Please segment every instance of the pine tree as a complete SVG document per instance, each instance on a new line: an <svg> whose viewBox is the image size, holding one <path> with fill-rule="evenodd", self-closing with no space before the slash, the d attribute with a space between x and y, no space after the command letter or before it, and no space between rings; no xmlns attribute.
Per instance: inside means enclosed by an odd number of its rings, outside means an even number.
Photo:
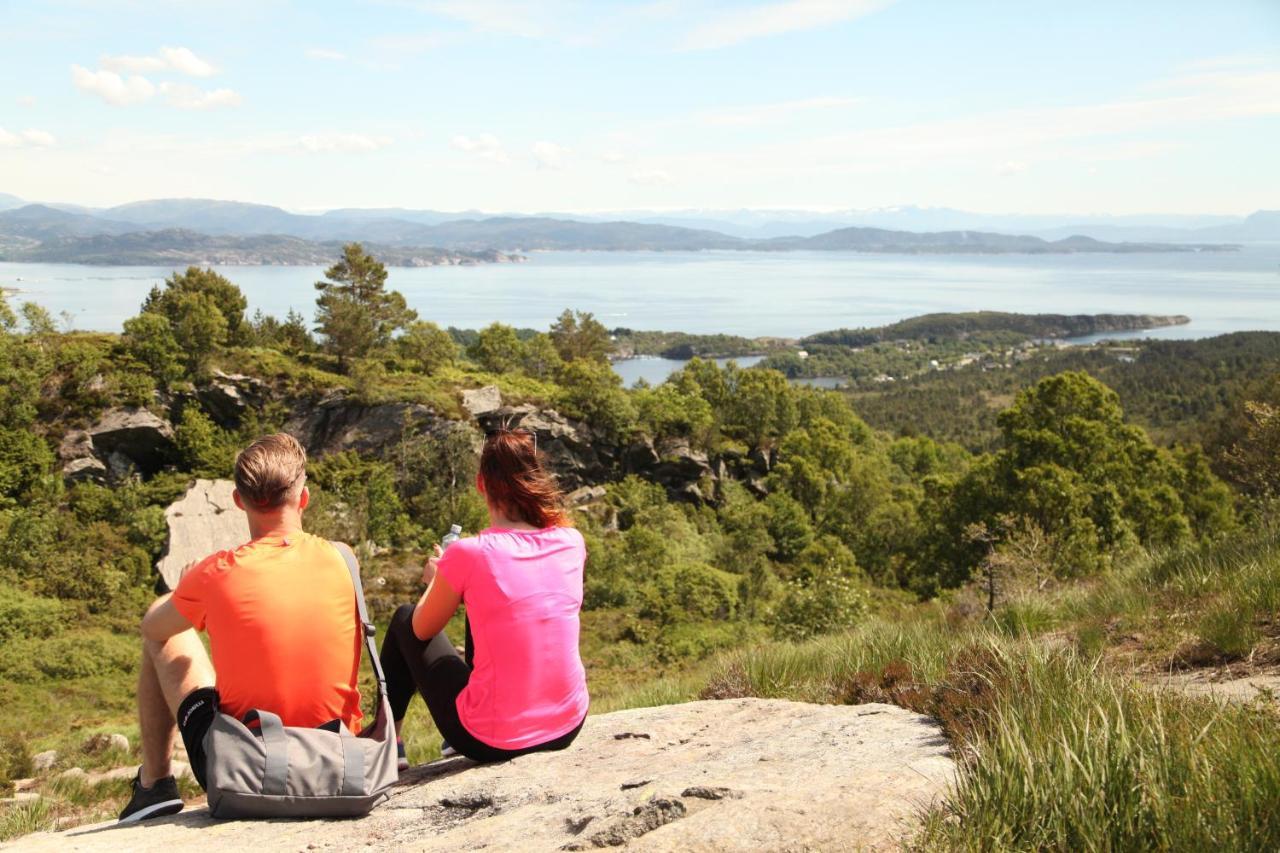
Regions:
<svg viewBox="0 0 1280 853"><path fill-rule="evenodd" d="M318 291L316 323L327 350L337 356L339 369L345 372L351 359L365 356L389 344L394 333L416 318L416 312L408 309L402 293L385 290L387 275L385 265L366 252L359 242L345 245L342 258L325 272L327 281L317 282L315 286Z"/></svg>

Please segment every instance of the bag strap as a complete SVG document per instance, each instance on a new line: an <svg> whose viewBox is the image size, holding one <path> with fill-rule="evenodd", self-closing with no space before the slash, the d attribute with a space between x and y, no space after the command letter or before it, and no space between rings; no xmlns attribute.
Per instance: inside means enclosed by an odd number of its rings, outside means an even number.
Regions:
<svg viewBox="0 0 1280 853"><path fill-rule="evenodd" d="M350 574L353 584L361 631L367 653L377 680L378 692L378 704L380 708L386 695L386 680L375 643L376 627L369 618L361 580L359 566L353 551L343 543L331 542L342 556Z"/></svg>

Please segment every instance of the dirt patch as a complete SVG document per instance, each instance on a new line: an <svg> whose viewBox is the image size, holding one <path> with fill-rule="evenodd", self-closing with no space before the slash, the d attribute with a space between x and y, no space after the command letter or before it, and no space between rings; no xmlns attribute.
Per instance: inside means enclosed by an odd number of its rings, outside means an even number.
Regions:
<svg viewBox="0 0 1280 853"><path fill-rule="evenodd" d="M1196 696L1207 696L1237 702L1265 701L1280 705L1280 667L1272 666L1258 668L1243 664L1150 675L1143 679L1152 685Z"/></svg>

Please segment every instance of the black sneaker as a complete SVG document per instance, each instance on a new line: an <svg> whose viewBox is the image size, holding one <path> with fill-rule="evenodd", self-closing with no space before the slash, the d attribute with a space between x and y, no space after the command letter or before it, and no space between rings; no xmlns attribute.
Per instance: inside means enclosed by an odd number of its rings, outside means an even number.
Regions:
<svg viewBox="0 0 1280 853"><path fill-rule="evenodd" d="M440 750L442 757L452 757L458 755L458 751L454 748L446 741L442 739Z"/></svg>
<svg viewBox="0 0 1280 853"><path fill-rule="evenodd" d="M408 770L410 765L407 759L407 755L405 745L402 739L397 738L397 763L398 771L402 772Z"/></svg>
<svg viewBox="0 0 1280 853"><path fill-rule="evenodd" d="M178 813L185 807L179 792L175 778L170 776L158 780L149 788L144 788L140 785L140 768L132 783L132 798L119 817L119 823L130 823Z"/></svg>

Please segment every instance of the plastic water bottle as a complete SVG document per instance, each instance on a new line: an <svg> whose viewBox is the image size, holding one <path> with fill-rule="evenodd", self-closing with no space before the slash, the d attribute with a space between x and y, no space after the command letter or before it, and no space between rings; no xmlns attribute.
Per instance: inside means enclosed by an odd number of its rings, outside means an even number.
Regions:
<svg viewBox="0 0 1280 853"><path fill-rule="evenodd" d="M442 550L446 549L452 544L461 538L462 529L461 525L455 523L451 525L449 532L441 539L441 546Z"/></svg>

